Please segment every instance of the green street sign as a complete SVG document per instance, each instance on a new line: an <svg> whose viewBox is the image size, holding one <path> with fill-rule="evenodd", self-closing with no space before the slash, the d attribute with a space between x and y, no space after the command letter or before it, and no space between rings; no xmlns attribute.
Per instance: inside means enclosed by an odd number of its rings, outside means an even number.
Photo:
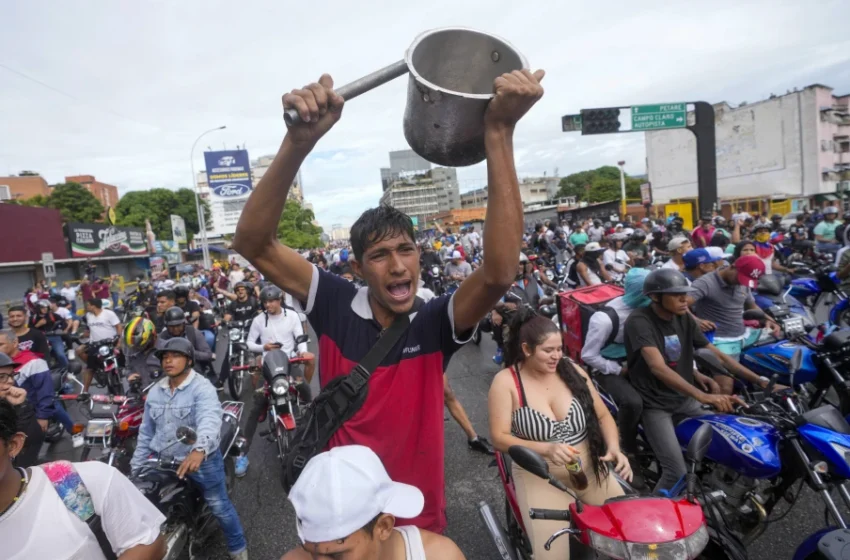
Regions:
<svg viewBox="0 0 850 560"><path fill-rule="evenodd" d="M581 114L572 114L570 115L564 115L562 118L562 131L565 132L577 131L582 132L582 118Z"/></svg>
<svg viewBox="0 0 850 560"><path fill-rule="evenodd" d="M675 103L673 104L666 104L635 106L631 107L632 130L655 130L662 129L683 128L687 126L687 103Z"/></svg>

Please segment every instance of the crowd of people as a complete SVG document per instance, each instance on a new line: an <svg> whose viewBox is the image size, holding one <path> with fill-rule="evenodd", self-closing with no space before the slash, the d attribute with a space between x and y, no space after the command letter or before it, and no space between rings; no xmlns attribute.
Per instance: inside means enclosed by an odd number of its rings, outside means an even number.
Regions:
<svg viewBox="0 0 850 560"><path fill-rule="evenodd" d="M825 208L822 220L802 214L786 232L775 218L704 216L690 233L679 216L609 224L602 220L548 221L525 230L512 149L513 127L541 96L543 72L516 71L496 79L494 97L484 117L490 204L483 230L433 227L418 235L409 217L387 205L365 211L351 228L350 245L303 253L280 244L276 232L289 187L307 155L340 118L343 104L329 76L284 96L284 108L297 110L304 124L290 127L277 156L245 205L232 246L253 268L227 262L174 279L159 276L123 298L125 313L131 304L142 311L128 319L115 314L111 280L87 279L79 287L86 313L77 318L72 287L8 311L9 328L0 332L0 539L13 558L162 558L166 544L159 531L164 515L144 499L131 482L149 458L167 454L178 462L177 476L193 480L218 521L232 558L247 559L248 545L240 518L226 491L219 441L222 417L217 389L223 389L228 370L215 371L217 309L224 323L251 321L248 347L260 357L276 349L306 359L303 399L310 402L309 382L317 371L323 395L357 404L356 412L344 421L320 427L329 444L309 459L289 492L301 544L283 559L341 558L369 560L464 559L464 554L447 536L443 409L445 405L467 434L470 449L490 454L520 444L544 456L554 476L588 503L599 504L624 492L616 477L642 486L635 456L640 424L663 472L655 490L669 489L686 470L673 419L706 414L706 406L728 413L739 402L730 379L710 377L694 370L694 351L707 347L733 375L758 388L769 384L737 360L743 348L754 339L778 334L775 322L762 331L745 325L743 311L755 306L751 292L764 274L794 271L776 252L776 236L787 236L791 246L836 252L848 232L840 229L835 208ZM129 480L111 467L96 462L37 465L39 437L50 417L70 424L55 405L47 358L66 334L81 327L89 332L89 342L76 350L83 367L82 393L89 392L97 359L89 349L104 339L121 340L124 367L149 387ZM493 378L488 404L490 440L476 433L444 374L451 357L486 324L500 348L503 367ZM552 291L604 284L621 284L624 292L590 317L580 362L564 357L561 327L541 312ZM528 518L529 508L567 509L573 498L513 464L517 498L536 559L570 557L566 538L544 550L545 541L562 523ZM398 337L372 368L360 365L385 335ZM250 445L264 403L256 398L244 433ZM318 360L299 339L308 322L317 338ZM175 438L175 427L190 426L198 435L190 444ZM600 398L604 389L620 406L615 419ZM80 522L73 507L81 505L98 524ZM428 284L433 266L440 267L438 294ZM248 470L247 448L237 461L237 476ZM582 488L576 485L576 465L588 475ZM547 274L563 265L563 279ZM69 522L37 523L45 518Z"/></svg>

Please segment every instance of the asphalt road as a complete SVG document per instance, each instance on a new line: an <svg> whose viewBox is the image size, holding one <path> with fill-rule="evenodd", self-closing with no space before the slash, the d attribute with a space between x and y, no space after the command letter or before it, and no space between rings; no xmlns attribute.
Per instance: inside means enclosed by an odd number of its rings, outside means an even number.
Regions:
<svg viewBox="0 0 850 560"><path fill-rule="evenodd" d="M494 551L477 513L477 504L483 500L488 501L499 516L503 510L503 499L496 468L488 468L490 458L467 449L465 434L446 412L445 437L447 514L449 525L446 534L455 541L470 560L495 558ZM233 500L245 530L251 559L275 560L298 544L293 511L279 483L279 467L273 445L256 435L249 455L251 464L247 475L236 483ZM476 429L482 434L487 435L487 393L491 380L498 369L490 359L496 347L486 334L480 347L471 344L459 351L449 365L448 373L451 384ZM825 526L823 501L805 489L793 510L782 520L769 524L767 530L750 548L750 559L791 560L797 547L809 534ZM74 457L64 442L45 450L45 459ZM223 538L219 537L210 548L211 559L227 559ZM776 517L787 508L781 507L772 515Z"/></svg>

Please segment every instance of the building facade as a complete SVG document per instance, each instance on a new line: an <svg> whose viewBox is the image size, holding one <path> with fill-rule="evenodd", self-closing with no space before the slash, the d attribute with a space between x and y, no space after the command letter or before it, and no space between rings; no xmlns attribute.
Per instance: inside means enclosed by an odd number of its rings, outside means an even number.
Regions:
<svg viewBox="0 0 850 560"><path fill-rule="evenodd" d="M834 200L836 192L850 190L850 95L835 96L831 87L815 84L802 89L754 103L733 107L724 102L714 105L716 138L718 198L725 199L762 198ZM648 174L655 203L697 196L696 145L694 135L685 129L645 132Z"/></svg>
<svg viewBox="0 0 850 560"><path fill-rule="evenodd" d="M404 176L392 181L382 195L380 202L395 207L414 219L417 225L425 223L426 217L460 207L460 196L457 181L456 170L452 168L436 168L421 174Z"/></svg>
<svg viewBox="0 0 850 560"><path fill-rule="evenodd" d="M50 190L46 181L42 176L18 176L0 177L0 201L17 200L26 200L38 196L46 197L50 195Z"/></svg>
<svg viewBox="0 0 850 560"><path fill-rule="evenodd" d="M416 172L423 172L431 169L431 163L420 156L410 149L389 152L390 168L380 168L382 186L382 190L386 191L390 184L401 176L405 174Z"/></svg>
<svg viewBox="0 0 850 560"><path fill-rule="evenodd" d="M65 176L65 183L75 182L82 185L100 201L104 208L115 207L119 200L118 188L113 185L104 183L97 181L93 175L81 175L77 176Z"/></svg>
<svg viewBox="0 0 850 560"><path fill-rule="evenodd" d="M521 199L524 205L529 205L542 203L554 199L559 189L559 177L538 177L536 178L525 178L520 180L519 186ZM460 194L460 202L462 208L486 207L488 198L488 188L484 187Z"/></svg>
<svg viewBox="0 0 850 560"><path fill-rule="evenodd" d="M341 224L334 224L331 229L330 238L331 241L348 241L350 238L350 228L346 227Z"/></svg>

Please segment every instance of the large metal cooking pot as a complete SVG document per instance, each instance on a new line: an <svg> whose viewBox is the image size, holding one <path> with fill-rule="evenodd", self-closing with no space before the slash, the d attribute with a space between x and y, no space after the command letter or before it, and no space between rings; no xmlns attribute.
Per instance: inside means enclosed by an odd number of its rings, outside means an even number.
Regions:
<svg viewBox="0 0 850 560"><path fill-rule="evenodd" d="M529 67L526 58L505 40L490 34L466 28L455 27L430 30L420 34L406 52L405 61L410 72L404 123L405 138L413 150L428 161L443 166L468 166L482 161L485 157L483 116L489 102L493 97L493 81L502 74Z"/></svg>
<svg viewBox="0 0 850 560"><path fill-rule="evenodd" d="M337 93L348 101L409 71L408 97L404 118L404 134L411 148L428 161L443 166L469 166L485 159L483 116L489 102L493 97L493 85L496 78L504 73L528 68L527 60L510 43L496 36L467 28L455 27L430 30L420 34L406 52L404 59L337 89ZM288 109L284 117L289 127L301 121L295 109Z"/></svg>

